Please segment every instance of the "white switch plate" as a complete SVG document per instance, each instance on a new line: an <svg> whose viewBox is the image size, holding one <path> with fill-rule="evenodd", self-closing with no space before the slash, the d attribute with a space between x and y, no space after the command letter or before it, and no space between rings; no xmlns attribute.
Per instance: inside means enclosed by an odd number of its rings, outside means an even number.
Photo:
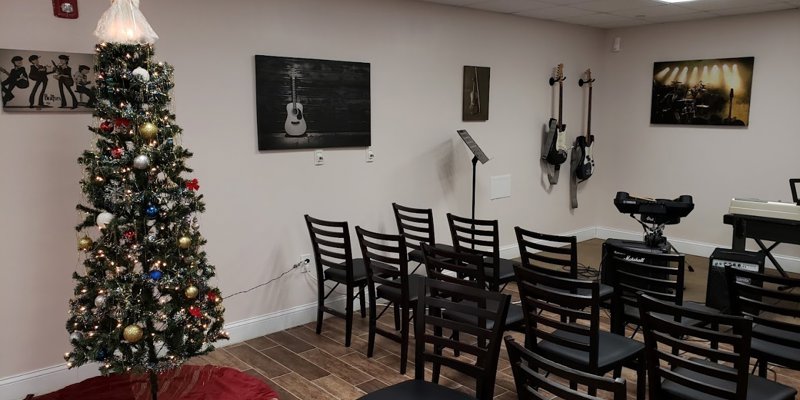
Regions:
<svg viewBox="0 0 800 400"><path fill-rule="evenodd" d="M371 147L367 147L366 150L366 155L365 153L366 161L367 163L371 163L374 162L375 156L375 155Z"/></svg>
<svg viewBox="0 0 800 400"><path fill-rule="evenodd" d="M491 192L490 199L493 200L503 198L511 197L511 175L503 175L499 176L491 176Z"/></svg>
<svg viewBox="0 0 800 400"><path fill-rule="evenodd" d="M314 165L319 166L324 164L323 150L315 150L314 153Z"/></svg>

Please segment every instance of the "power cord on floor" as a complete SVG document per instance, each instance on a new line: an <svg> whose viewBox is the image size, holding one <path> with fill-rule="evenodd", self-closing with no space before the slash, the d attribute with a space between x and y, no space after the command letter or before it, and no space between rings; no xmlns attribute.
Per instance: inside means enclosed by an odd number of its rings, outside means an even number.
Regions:
<svg viewBox="0 0 800 400"><path fill-rule="evenodd" d="M305 259L295 264L289 269L283 272L278 276L268 281L255 286L251 288L234 293L225 297L227 300L238 295L243 294L268 285L280 279L286 275L294 270L310 263L310 259Z"/></svg>

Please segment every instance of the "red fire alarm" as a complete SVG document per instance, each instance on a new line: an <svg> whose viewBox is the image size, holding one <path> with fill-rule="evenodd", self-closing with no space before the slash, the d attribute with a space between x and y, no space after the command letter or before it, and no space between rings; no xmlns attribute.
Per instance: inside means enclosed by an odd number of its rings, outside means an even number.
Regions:
<svg viewBox="0 0 800 400"><path fill-rule="evenodd" d="M70 19L77 19L79 14L78 13L78 7L77 0L53 0L53 8L55 17Z"/></svg>

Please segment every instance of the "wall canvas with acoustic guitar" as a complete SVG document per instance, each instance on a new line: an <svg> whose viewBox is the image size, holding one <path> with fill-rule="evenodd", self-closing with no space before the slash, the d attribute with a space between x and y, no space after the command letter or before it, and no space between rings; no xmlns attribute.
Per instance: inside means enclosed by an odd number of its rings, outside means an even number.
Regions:
<svg viewBox="0 0 800 400"><path fill-rule="evenodd" d="M754 57L659 62L654 62L651 108L651 124L658 124L737 126L748 126L754 62Z"/></svg>
<svg viewBox="0 0 800 400"><path fill-rule="evenodd" d="M462 106L462 121L486 121L489 117L489 97L490 67L464 66Z"/></svg>
<svg viewBox="0 0 800 400"><path fill-rule="evenodd" d="M92 112L95 106L95 91L94 54L84 53L56 52L28 50L0 49L0 83L2 87L2 100L3 110L7 112Z"/></svg>
<svg viewBox="0 0 800 400"><path fill-rule="evenodd" d="M343 147L365 147L371 145L370 82L370 63L267 56L257 55L255 59L256 65L256 93L258 140L259 150L270 150Z"/></svg>

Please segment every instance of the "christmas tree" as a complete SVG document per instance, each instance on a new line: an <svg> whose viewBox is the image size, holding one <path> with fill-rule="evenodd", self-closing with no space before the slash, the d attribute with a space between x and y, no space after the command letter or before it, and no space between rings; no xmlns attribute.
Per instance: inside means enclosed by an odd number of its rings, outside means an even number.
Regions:
<svg viewBox="0 0 800 400"><path fill-rule="evenodd" d="M157 37L138 10L138 0L115 0L98 25L98 35L103 42L96 46L97 104L94 114L95 125L88 128L95 136L94 147L84 152L78 160L85 172L81 185L87 201L77 207L84 217L78 227L78 247L84 254L85 273L73 273L76 285L70 307L67 325L73 350L65 355L69 368L99 361L102 374L133 372L150 374L155 399L155 374L180 366L186 359L213 351L213 342L228 337L223 330L223 307L219 290L208 283L215 273L201 247L206 243L199 231L197 215L205 210L197 179L192 178L186 162L192 155L178 140L182 132L169 108L173 83L173 69L169 64L154 61L153 43Z"/></svg>

